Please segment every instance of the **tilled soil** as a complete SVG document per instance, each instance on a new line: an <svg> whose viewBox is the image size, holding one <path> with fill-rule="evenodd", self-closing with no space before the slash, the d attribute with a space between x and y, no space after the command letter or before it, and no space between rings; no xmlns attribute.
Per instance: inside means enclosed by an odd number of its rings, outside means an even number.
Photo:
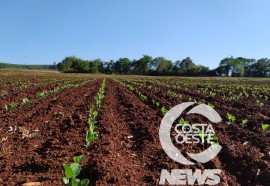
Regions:
<svg viewBox="0 0 270 186"><path fill-rule="evenodd" d="M88 117L87 113L90 105L94 103L93 97L97 94L101 81L97 81L88 83L82 87L67 89L59 93L40 100L40 102L35 104L31 104L25 107L1 116L0 120L1 126L1 135L0 173L0 185L19 185L26 182L35 181L39 181L46 185L61 185L61 177L64 176L62 164L71 162L74 155L86 154L85 163L88 158L86 149L83 147L85 140L86 122ZM11 127L17 129L13 132L7 132Z"/></svg>
<svg viewBox="0 0 270 186"><path fill-rule="evenodd" d="M96 185L158 185L161 171L162 169L166 169L170 170L175 169L192 169L196 168L201 169L205 169L201 163L194 166L185 166L176 163L168 157L162 149L159 140L159 127L162 117L158 111L142 101L130 91L122 87L117 83L109 80L107 83L107 95L104 104L104 109L99 123L100 139L94 143L91 149L91 162L94 166L92 179ZM236 185L235 177L226 172L222 172L222 179L220 185L231 184ZM215 158L207 167L214 168L212 167L222 168ZM189 147L183 147L182 151L187 151Z"/></svg>
<svg viewBox="0 0 270 186"><path fill-rule="evenodd" d="M87 150L84 146L87 127L88 110L95 101L94 97L97 93L102 81L101 79L77 88L71 88L45 98L12 112L1 114L0 121L0 185L20 185L26 182L38 181L45 185L61 185L61 179L64 175L62 164L71 162L73 156L83 154L85 158L82 163L82 170L80 178L88 178L91 185L158 185L161 171L163 169L211 169L218 168L222 170L220 185L269 185L270 171L269 137L267 134L261 135L257 132L253 132L249 129L244 129L236 125L223 123L214 127L215 131L223 148L218 156L211 161L205 164L198 163L193 166L188 166L177 163L168 157L161 147L159 139L159 126L163 116L158 109L154 108L150 102L144 102L135 94L111 79L107 79L106 84L105 98L103 102L103 107L99 113L98 125L99 139L91 144ZM175 100L166 100L163 94L152 93L152 98L165 99L161 103L168 107L170 101L178 102ZM191 152L192 146L181 146L181 152ZM191 116L191 120L201 121L198 116ZM10 133L10 126L17 129Z"/></svg>
<svg viewBox="0 0 270 186"><path fill-rule="evenodd" d="M223 148L218 156L220 166L214 165L209 166L212 168L221 168L227 175L225 176L228 184L232 185L237 183L243 185L266 185L270 182L269 178L270 172L270 134L259 131L257 126L252 124L247 128L242 128L239 124L235 123L230 124L223 120L219 125L214 125L216 134L219 138L219 142ZM166 94L169 89L164 87L158 92L137 86L132 84L150 98L153 98L157 100L168 108L174 105L184 101L170 97ZM210 102L217 106L216 110L220 113L224 119L227 113L226 106L221 104L216 99ZM240 110L233 108L229 111L235 115L240 117L245 114L243 111L245 107ZM188 121L195 121L198 123L204 123L199 116L188 116ZM151 105L151 102L147 101L145 103ZM209 162L205 167L206 169L209 165ZM259 113L260 109L255 112Z"/></svg>

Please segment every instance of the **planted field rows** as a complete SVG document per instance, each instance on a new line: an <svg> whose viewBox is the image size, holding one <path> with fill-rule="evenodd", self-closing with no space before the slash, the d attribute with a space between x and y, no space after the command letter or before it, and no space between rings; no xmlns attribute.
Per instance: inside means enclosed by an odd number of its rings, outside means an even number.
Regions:
<svg viewBox="0 0 270 186"><path fill-rule="evenodd" d="M4 78L0 87L8 89L7 93L0 96L0 185L19 185L30 182L38 182L44 185L58 185L69 184L73 181L81 184L98 185L159 185L161 169L185 169L222 169L219 185L267 185L270 181L270 134L269 130L270 116L269 112L270 106L269 101L270 93L268 81L257 79L226 79L204 78L200 79L192 78L165 78L147 77L100 76L78 75L74 78L64 74L50 75L46 78L45 74L33 74L25 77L22 83L31 81L31 77L42 77L27 88L13 91L15 78ZM169 158L161 146L159 136L159 128L161 121L168 110L174 106L184 102L192 102L196 105L205 104L214 109L220 114L222 121L213 125L218 144L222 146L220 153L213 159L206 163L195 162L195 165L182 165ZM179 150L184 156L188 152L199 152L208 148L203 142L198 144L176 144ZM182 116L176 120L181 124L206 123L206 119L196 114L188 115L185 111ZM12 103L18 103L15 109L5 109ZM23 98L30 99L29 103L24 103ZM79 170L78 174L74 173L73 167ZM176 134L172 133L170 137L174 138ZM43 92L45 96L37 96Z"/></svg>

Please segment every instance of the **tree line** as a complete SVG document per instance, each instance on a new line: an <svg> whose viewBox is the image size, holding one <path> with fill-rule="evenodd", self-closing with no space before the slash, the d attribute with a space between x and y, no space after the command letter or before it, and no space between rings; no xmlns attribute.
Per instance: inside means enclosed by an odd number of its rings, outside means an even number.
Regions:
<svg viewBox="0 0 270 186"><path fill-rule="evenodd" d="M57 65L58 70L65 73L93 73L116 74L123 74L146 75L158 75L197 76L222 76L245 77L263 77L270 76L270 59L266 58L262 58L258 60L245 58L241 57L233 58L235 57L228 57L221 60L218 67L215 69L211 70L207 67L202 65L196 65L190 57L186 57L186 58L182 60L178 60L174 62L163 57L159 57L153 58L149 55L145 55L139 59L130 60L129 58L120 58L116 61L111 60L108 62L100 60L102 59L88 60L84 60L74 56L70 56L65 58L59 63Z"/></svg>

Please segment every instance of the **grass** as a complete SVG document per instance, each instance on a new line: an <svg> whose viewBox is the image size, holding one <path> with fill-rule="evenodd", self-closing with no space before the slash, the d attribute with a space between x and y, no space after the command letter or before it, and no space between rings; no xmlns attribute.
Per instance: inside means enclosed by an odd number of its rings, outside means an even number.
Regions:
<svg viewBox="0 0 270 186"><path fill-rule="evenodd" d="M55 70L55 67L52 65L22 65L16 64L4 63L0 62L0 69L11 70Z"/></svg>

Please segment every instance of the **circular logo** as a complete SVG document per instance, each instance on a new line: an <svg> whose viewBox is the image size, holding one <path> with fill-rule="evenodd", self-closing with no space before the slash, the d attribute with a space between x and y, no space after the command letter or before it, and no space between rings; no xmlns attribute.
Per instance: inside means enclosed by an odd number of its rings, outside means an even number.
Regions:
<svg viewBox="0 0 270 186"><path fill-rule="evenodd" d="M184 102L172 108L167 112L163 118L160 126L159 133L160 142L164 150L169 157L175 161L182 164L189 165L194 165L194 163L183 156L179 150L175 146L172 141L171 136L171 129L175 120L189 107L196 102ZM208 140L214 135L214 131L211 124L195 124L191 125L187 123L183 122L184 123L177 124L174 128L177 134L176 139L176 143L195 143L197 138L198 140L200 137L203 142L206 136ZM209 161L215 157L219 153L222 148L217 142L215 145L212 145L202 152L196 154L187 152L187 155L192 159L198 162L205 163ZM205 117L212 122L215 123L221 122L221 118L219 114L211 107L205 104L201 104L192 108L187 114L197 114L201 115ZM193 139L193 141L189 139ZM199 142L199 140L196 141Z"/></svg>

